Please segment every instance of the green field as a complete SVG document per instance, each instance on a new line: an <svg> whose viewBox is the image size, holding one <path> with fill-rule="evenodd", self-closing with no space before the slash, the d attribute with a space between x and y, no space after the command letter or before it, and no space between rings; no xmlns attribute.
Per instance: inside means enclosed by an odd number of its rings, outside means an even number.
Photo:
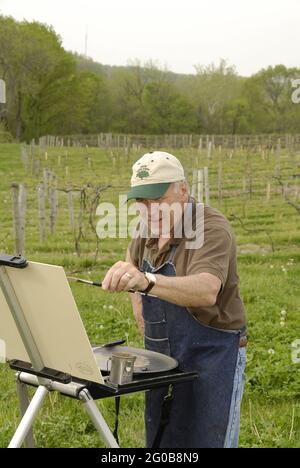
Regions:
<svg viewBox="0 0 300 468"><path fill-rule="evenodd" d="M283 183L288 185L286 195L296 204L300 179L295 176L300 171L300 153L283 153L279 155L270 150L249 152L241 149L234 152L216 149L208 162L205 150L199 154L197 150L185 149L173 152L181 159L189 176L195 167L209 166L212 206L219 207L231 222L237 237L239 255L238 259L241 293L247 309L250 339L248 355L247 385L243 404L240 447L300 447L300 365L292 362L292 343L300 337L300 213L285 200L280 186L273 176L280 176ZM63 191L59 191L59 209L55 233L51 235L48 227L46 241L41 243L39 237L39 222L36 189L43 176L43 168L47 167L55 172L59 189L63 190L67 187L80 188L89 184L86 193L92 197L92 185L111 186L101 193L101 201L117 202L119 193L126 193L129 181L131 165L143 151L133 151L127 155L102 149L70 148L48 148L47 157L36 148L35 159L26 172L22 165L20 146L1 144L0 152L0 252L14 252L11 186L13 182L26 184L28 191L26 223L26 257L32 260L63 265L68 273L100 281L109 267L116 261L124 258L128 239L104 239L100 241L98 257L95 262L96 239L88 224L88 213L84 218L79 257L75 247L74 234L70 228L67 196ZM98 289L72 284L73 292L92 344L100 344L124 337L131 346L142 346L142 339L137 331L128 296L111 294ZM52 393L35 425L35 435L39 447L102 447L95 430L78 402L63 399ZM0 447L6 447L17 424L19 415L14 382L14 373L3 363L0 368ZM123 398L121 403L120 442L122 447L142 447L144 442L143 415L143 394ZM98 403L111 426L114 422L114 400L108 399ZM222 163L222 198L218 206L218 169ZM79 208L79 191L74 196L76 220ZM266 195L267 183L271 183L271 195L268 201ZM37 169L37 158L40 162L40 175Z"/></svg>

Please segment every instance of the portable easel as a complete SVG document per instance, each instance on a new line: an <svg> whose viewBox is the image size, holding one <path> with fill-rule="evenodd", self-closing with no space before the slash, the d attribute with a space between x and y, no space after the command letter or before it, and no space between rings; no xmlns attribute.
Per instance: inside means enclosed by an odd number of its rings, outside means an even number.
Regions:
<svg viewBox="0 0 300 468"><path fill-rule="evenodd" d="M32 425L49 392L56 391L63 396L75 399L82 403L93 424L107 447L118 448L117 442L94 400L113 397L189 381L198 375L189 371L185 373L178 371L164 372L152 377L135 377L133 381L125 385L111 386L101 374L62 267L28 262L25 258L0 255L0 316L1 325L0 338L7 343L7 359L12 369L17 371L17 388L22 418L8 448L20 448L25 441L26 447L34 447ZM36 392L29 403L27 386L37 387ZM62 307L57 310L59 303Z"/></svg>

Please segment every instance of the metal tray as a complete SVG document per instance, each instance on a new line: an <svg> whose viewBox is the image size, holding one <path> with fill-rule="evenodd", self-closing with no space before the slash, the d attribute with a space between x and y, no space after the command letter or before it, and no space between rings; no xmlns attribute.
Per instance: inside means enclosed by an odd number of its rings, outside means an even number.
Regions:
<svg viewBox="0 0 300 468"><path fill-rule="evenodd" d="M103 372L110 371L110 358L114 352L127 352L133 354L136 358L134 369L134 374L151 374L169 371L178 368L178 362L172 357L159 353L139 348L119 346L106 348L104 347L94 347L93 350L99 369Z"/></svg>

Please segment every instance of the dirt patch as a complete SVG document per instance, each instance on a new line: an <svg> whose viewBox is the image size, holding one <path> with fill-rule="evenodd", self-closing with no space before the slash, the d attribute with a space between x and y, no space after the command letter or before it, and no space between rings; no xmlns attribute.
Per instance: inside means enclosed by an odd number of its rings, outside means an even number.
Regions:
<svg viewBox="0 0 300 468"><path fill-rule="evenodd" d="M253 244L249 243L250 244L244 244L237 247L237 252L240 254L265 254L273 252L271 246L261 246L257 244Z"/></svg>

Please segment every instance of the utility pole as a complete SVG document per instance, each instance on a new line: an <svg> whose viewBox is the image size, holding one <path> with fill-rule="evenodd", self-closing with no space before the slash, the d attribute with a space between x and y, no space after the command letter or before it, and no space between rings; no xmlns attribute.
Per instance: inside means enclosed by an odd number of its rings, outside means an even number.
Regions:
<svg viewBox="0 0 300 468"><path fill-rule="evenodd" d="M86 27L85 42L85 57L87 57L88 49L88 27Z"/></svg>
<svg viewBox="0 0 300 468"><path fill-rule="evenodd" d="M1 122L2 116L4 116L6 112L6 106L5 108L6 100L6 85L4 80L0 79L0 120Z"/></svg>
<svg viewBox="0 0 300 468"><path fill-rule="evenodd" d="M1 79L0 80L0 104L5 104L6 102L6 88L5 81Z"/></svg>

